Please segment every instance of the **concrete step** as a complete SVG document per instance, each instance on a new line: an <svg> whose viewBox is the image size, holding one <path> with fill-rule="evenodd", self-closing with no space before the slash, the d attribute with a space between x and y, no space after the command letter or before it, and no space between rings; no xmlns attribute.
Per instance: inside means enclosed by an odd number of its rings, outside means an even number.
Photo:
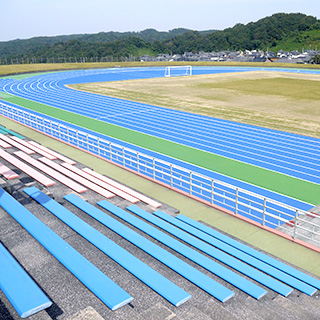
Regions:
<svg viewBox="0 0 320 320"><path fill-rule="evenodd" d="M318 319L320 319L320 293L318 290L317 294L311 297L301 293L289 295L289 299L301 307L309 312L310 312Z"/></svg>
<svg viewBox="0 0 320 320"><path fill-rule="evenodd" d="M244 299L230 299L227 303L223 304L227 311L228 311L234 316L238 319L245 320L249 319L252 320L263 320L263 319L260 315L260 314L253 311L246 306L244 302ZM254 301L254 299L251 300Z"/></svg>
<svg viewBox="0 0 320 320"><path fill-rule="evenodd" d="M181 320L211 320L214 318L212 318L203 312L199 309L193 306L191 306L183 311L183 312L178 314L178 319Z"/></svg>
<svg viewBox="0 0 320 320"><path fill-rule="evenodd" d="M217 320L224 320L226 319L231 320L237 320L238 318L237 316L233 314L225 308L224 304L214 299L209 299L204 303L200 301L195 301L194 306L198 309L200 310L211 318Z"/></svg>
<svg viewBox="0 0 320 320"><path fill-rule="evenodd" d="M249 296L243 301L243 306L254 313L259 315L262 319L269 320L277 320L282 319L280 316L272 306L267 299L267 296L266 298L259 301L256 300Z"/></svg>
<svg viewBox="0 0 320 320"><path fill-rule="evenodd" d="M157 304L151 307L142 313L141 314L141 319L164 320L170 320L179 319L175 316L177 315L161 303L157 303Z"/></svg>
<svg viewBox="0 0 320 320"><path fill-rule="evenodd" d="M313 312L306 309L301 306L288 298L285 298L279 295L273 299L273 304L274 308L284 319L301 320L318 320L319 318L317 314L316 316Z"/></svg>
<svg viewBox="0 0 320 320"><path fill-rule="evenodd" d="M103 318L95 309L90 306L88 307L69 318L67 319L70 320L103 320Z"/></svg>

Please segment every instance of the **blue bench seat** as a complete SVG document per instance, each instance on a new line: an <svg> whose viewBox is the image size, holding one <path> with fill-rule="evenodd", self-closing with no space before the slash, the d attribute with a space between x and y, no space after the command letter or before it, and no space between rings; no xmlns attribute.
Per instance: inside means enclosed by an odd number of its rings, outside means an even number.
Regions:
<svg viewBox="0 0 320 320"><path fill-rule="evenodd" d="M21 318L25 318L34 314L51 306L53 304L44 293L15 259L0 242L0 288Z"/></svg>
<svg viewBox="0 0 320 320"><path fill-rule="evenodd" d="M33 187L24 189L24 192L30 196L71 228L115 261L120 264L120 265L174 305L179 306L190 299L191 295L186 292L150 267L121 247L78 217L35 187Z"/></svg>
<svg viewBox="0 0 320 320"><path fill-rule="evenodd" d="M221 254L223 255L228 254L248 264L259 270L283 282L278 282L272 278L268 277L265 277L266 284L265 285L285 296L292 291L292 289L288 291L288 287L283 284L284 283L311 296L318 290L315 288L265 263L264 262L253 257L208 235L177 219L159 210L159 211L154 212L155 215L173 225L181 230L180 233L184 239L201 250L205 250L210 255L218 250L214 248L222 250ZM249 268L249 272L248 276L251 277L255 272L258 276L257 282L260 280L260 274L255 271L252 273Z"/></svg>
<svg viewBox="0 0 320 320"><path fill-rule="evenodd" d="M129 214L129 223L133 223L136 227L150 235L167 246L183 255L187 258L201 266L226 281L255 298L259 299L264 296L267 292L266 290L251 282L247 279L211 259L170 236L139 219ZM130 205L127 209L139 216L156 225L161 228L164 222L164 221L134 205ZM168 224L164 230L179 238L179 230L173 230L176 232L171 232L173 227ZM105 203L103 200L98 203Z"/></svg>
<svg viewBox="0 0 320 320"><path fill-rule="evenodd" d="M188 280L220 301L225 302L234 296L234 292L223 286L204 274L183 261L177 257L141 235L103 212L97 208L73 194L71 194L63 197L68 201L107 227L144 251L176 272ZM109 204L108 210L111 212L120 214L124 210L108 202Z"/></svg>
<svg viewBox="0 0 320 320"><path fill-rule="evenodd" d="M207 257L182 243L131 214L123 210L121 211L115 211L109 202L104 200L97 203L101 206L137 228L175 251L201 266L223 279L257 299L259 299L264 296L267 292L266 290L251 282L232 271L224 267ZM134 205L127 208L136 208L141 209Z"/></svg>
<svg viewBox="0 0 320 320"><path fill-rule="evenodd" d="M93 293L113 311L131 302L134 299L130 295L115 283L71 246L54 232L47 226L16 200L4 190L0 187L0 206L28 232L63 265L89 289Z"/></svg>
<svg viewBox="0 0 320 320"><path fill-rule="evenodd" d="M215 230L184 215L180 214L176 218L188 224L217 239L252 256L292 276L302 281L319 290L320 290L320 280L317 279L295 268L288 265L265 254L261 252L227 236Z"/></svg>

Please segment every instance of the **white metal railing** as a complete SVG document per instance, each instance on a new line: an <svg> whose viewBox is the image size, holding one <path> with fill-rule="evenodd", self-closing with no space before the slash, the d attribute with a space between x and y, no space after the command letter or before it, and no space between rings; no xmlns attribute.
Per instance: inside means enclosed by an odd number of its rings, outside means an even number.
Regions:
<svg viewBox="0 0 320 320"><path fill-rule="evenodd" d="M75 126L47 118L25 110L2 103L0 103L0 114L63 141L92 153L158 181L164 182L172 188L178 189L206 201L211 204L220 206L269 227L280 230L295 238L314 243L315 245L320 246L320 217L315 214L297 209L293 207L259 195L187 169L120 145L81 130Z"/></svg>

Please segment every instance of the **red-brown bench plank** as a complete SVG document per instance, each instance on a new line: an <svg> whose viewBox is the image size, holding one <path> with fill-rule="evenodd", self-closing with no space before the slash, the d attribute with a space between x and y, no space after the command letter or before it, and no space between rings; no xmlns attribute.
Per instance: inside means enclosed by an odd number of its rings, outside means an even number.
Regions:
<svg viewBox="0 0 320 320"><path fill-rule="evenodd" d="M16 155L33 166L44 172L58 181L75 191L79 193L81 193L87 191L87 189L83 186L67 177L48 166L37 160L29 156L21 151L18 151L14 153Z"/></svg>
<svg viewBox="0 0 320 320"><path fill-rule="evenodd" d="M24 172L28 175L36 180L45 186L48 187L56 184L55 182L41 173L31 167L13 156L5 151L1 149L0 150L0 157L1 157L10 163Z"/></svg>
<svg viewBox="0 0 320 320"><path fill-rule="evenodd" d="M110 198L114 196L114 194L103 188L84 178L54 162L44 157L40 157L39 160L54 169L74 180L85 186L90 189L98 193L107 198Z"/></svg>

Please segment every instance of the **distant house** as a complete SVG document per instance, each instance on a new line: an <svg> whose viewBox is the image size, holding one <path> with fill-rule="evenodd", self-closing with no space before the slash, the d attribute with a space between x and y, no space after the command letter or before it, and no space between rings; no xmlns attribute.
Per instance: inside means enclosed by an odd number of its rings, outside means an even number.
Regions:
<svg viewBox="0 0 320 320"><path fill-rule="evenodd" d="M186 52L182 55L182 59L185 61L199 61L199 55L197 54L195 54L191 52Z"/></svg>
<svg viewBox="0 0 320 320"><path fill-rule="evenodd" d="M182 55L178 54L174 54L171 59L171 61L182 61Z"/></svg>
<svg viewBox="0 0 320 320"><path fill-rule="evenodd" d="M265 57L253 57L255 58L251 61L254 62L272 62L269 58Z"/></svg>
<svg viewBox="0 0 320 320"><path fill-rule="evenodd" d="M158 55L155 60L158 61L169 61L172 57L168 54L158 54Z"/></svg>
<svg viewBox="0 0 320 320"><path fill-rule="evenodd" d="M148 55L142 55L144 56L140 56L140 62L146 62L153 61L156 59L152 56Z"/></svg>
<svg viewBox="0 0 320 320"><path fill-rule="evenodd" d="M274 59L278 56L273 52L271 51L267 51L265 54L266 57L270 59Z"/></svg>
<svg viewBox="0 0 320 320"><path fill-rule="evenodd" d="M277 55L278 59L281 58L288 58L290 56L290 52L289 51L285 51L281 50L277 52Z"/></svg>

